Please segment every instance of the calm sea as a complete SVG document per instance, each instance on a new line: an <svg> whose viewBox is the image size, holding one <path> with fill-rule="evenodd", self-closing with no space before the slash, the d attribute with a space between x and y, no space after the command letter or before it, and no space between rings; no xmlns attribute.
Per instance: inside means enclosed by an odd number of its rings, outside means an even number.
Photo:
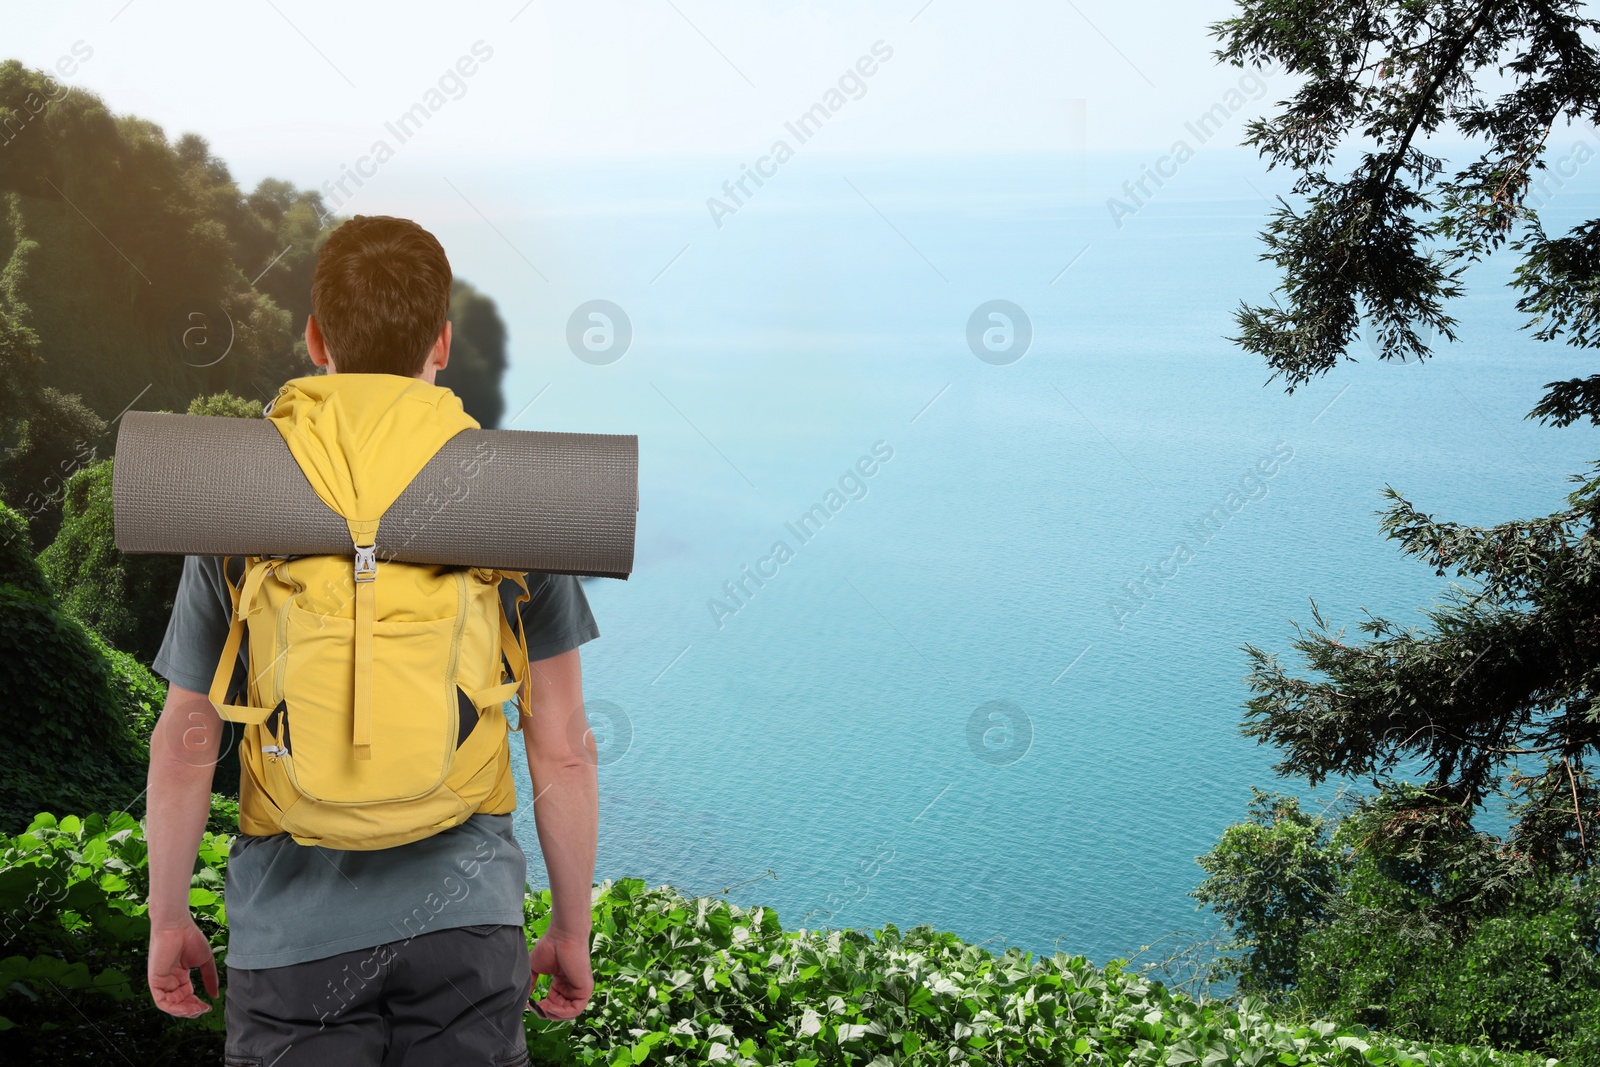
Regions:
<svg viewBox="0 0 1600 1067"><path fill-rule="evenodd" d="M1448 584L1380 538L1375 513L1389 484L1437 516L1481 524L1553 511L1597 450L1592 429L1545 429L1522 419L1548 380L1590 372L1579 352L1533 342L1520 329L1499 259L1473 269L1458 340L1425 364L1381 364L1358 342L1353 362L1289 396L1227 339L1239 301L1262 302L1272 281L1255 236L1281 183L1248 158L1204 150L1117 226L1104 203L1150 159L857 160L801 154L715 222L706 202L749 161L638 162L449 173L463 198L441 231L459 271L499 300L512 334L506 426L639 434L642 474L636 573L585 585L603 636L583 649L586 693L602 756L599 878L629 876L776 908L787 927L931 925L992 946L1124 957L1171 932L1214 928L1187 893L1204 876L1195 861L1244 810L1252 786L1306 794L1305 783L1274 776L1275 753L1240 736L1247 643L1285 652L1312 599L1351 635L1367 611L1410 623ZM1596 212L1595 175L1579 172L1545 206L1552 227ZM973 311L996 299L1020 308L1032 335L1020 359L1021 317L979 318L978 358L968 337ZM544 884L524 768L519 824L535 886ZM577 317L578 359L567 340L573 311L595 299L615 306Z"/></svg>

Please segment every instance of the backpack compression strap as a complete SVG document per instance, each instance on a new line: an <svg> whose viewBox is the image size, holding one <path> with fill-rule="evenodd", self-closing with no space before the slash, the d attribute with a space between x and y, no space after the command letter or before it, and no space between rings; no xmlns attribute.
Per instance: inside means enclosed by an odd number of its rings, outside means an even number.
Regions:
<svg viewBox="0 0 1600 1067"><path fill-rule="evenodd" d="M513 603L512 610L517 616L517 630L513 633L505 611L499 611L499 628L500 648L511 670L512 680L485 689L471 695L470 699L480 710L501 705L506 699L517 698L518 720L513 730L520 730L522 717L528 714L529 686L527 648L520 607L530 596L523 572L498 570L493 572L502 580L512 580L522 591Z"/></svg>
<svg viewBox="0 0 1600 1067"><path fill-rule="evenodd" d="M241 586L236 586L227 573L228 556L222 562L223 577L231 597L230 627L208 696L221 719L248 724L260 724L270 715L272 709L244 704L227 704L228 688L237 666L239 652L246 629L246 616L265 576L276 567L278 560L244 557L246 571ZM248 700L248 686L242 699Z"/></svg>

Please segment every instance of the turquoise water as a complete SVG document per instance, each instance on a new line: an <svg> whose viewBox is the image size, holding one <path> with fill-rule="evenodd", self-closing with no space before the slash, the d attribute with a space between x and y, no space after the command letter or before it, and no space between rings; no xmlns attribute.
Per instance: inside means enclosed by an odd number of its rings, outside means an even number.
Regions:
<svg viewBox="0 0 1600 1067"><path fill-rule="evenodd" d="M1200 157L1119 229L1103 206L1139 160L794 160L718 229L704 206L739 161L544 169L457 182L498 228L469 213L440 237L508 316L514 352L505 425L639 434L642 463L637 569L631 579L586 585L603 637L584 648L586 691L602 756L599 877L630 876L775 907L788 927L934 924L970 940L1111 959L1180 929L1198 935L1214 928L1186 894L1203 876L1194 861L1244 809L1252 785L1305 794L1304 783L1275 778L1273 752L1239 736L1246 642L1284 651L1312 595L1332 622L1354 629L1364 610L1408 620L1446 585L1377 535L1385 483L1437 515L1480 524L1551 511L1595 452L1592 430L1543 428L1522 420L1546 381L1588 372L1578 354L1520 334L1499 260L1474 269L1458 341L1423 365L1382 365L1368 354L1289 396L1226 339L1239 300L1261 301L1271 281L1256 239L1273 185L1248 162ZM1025 356L1004 366L976 358L965 335L972 309L995 298L1022 306L1034 333ZM593 298L623 307L633 335L623 356L602 366L575 358L564 340L569 313ZM1545 209L1552 224L1594 211L1593 185L1575 180ZM788 527L845 478L837 510L804 542ZM530 808L518 818L534 885L544 884ZM771 576L733 600L723 587L750 567ZM877 445L881 458L859 482L847 473ZM1193 525L1221 505L1207 538Z"/></svg>

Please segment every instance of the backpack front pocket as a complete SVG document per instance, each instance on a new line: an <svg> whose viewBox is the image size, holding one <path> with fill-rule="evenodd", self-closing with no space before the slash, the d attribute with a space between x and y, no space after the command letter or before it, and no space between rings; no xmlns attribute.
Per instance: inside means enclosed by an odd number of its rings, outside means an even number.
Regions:
<svg viewBox="0 0 1600 1067"><path fill-rule="evenodd" d="M292 740L285 767L300 793L326 804L368 804L400 801L422 796L440 785L448 771L460 727L454 677L460 633L460 616L418 621L375 621L371 759L357 761L352 741L354 724L353 619L307 611L292 604L288 608L283 696L285 717Z"/></svg>

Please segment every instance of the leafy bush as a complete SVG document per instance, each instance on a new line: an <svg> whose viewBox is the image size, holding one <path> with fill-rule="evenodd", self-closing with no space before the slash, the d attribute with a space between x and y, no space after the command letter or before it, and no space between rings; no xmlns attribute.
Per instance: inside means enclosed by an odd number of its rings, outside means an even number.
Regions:
<svg viewBox="0 0 1600 1067"><path fill-rule="evenodd" d="M717 897L685 898L670 887L623 879L603 882L594 894L592 951L597 990L580 1019L559 1023L526 1016L534 1062L632 1067L644 1064L722 1062L734 1067L775 1064L941 1064L1221 1065L1456 1067L1497 1064L1549 1067L1541 1058L1455 1045L1424 1046L1325 1021L1286 1022L1271 1015L1258 998L1197 1001L1129 973L1120 959L1101 967L1062 952L1041 960L1014 948L999 956L930 928L786 932L768 907L741 908ZM0 959L0 1041L30 1064L106 1062L188 1063L220 1058L221 1004L197 1020L175 1020L156 1012L145 988L147 857L141 827L129 816L75 818L40 815L24 834L0 844L0 915L6 916L6 958ZM230 837L206 833L191 890L191 905L215 952L225 945L224 874ZM524 902L530 941L548 928L551 894L543 890Z"/></svg>
<svg viewBox="0 0 1600 1067"><path fill-rule="evenodd" d="M41 596L50 596L50 587L32 552L29 523L26 517L0 502L0 586L14 586L24 593Z"/></svg>
<svg viewBox="0 0 1600 1067"><path fill-rule="evenodd" d="M88 636L106 662L117 712L128 725L136 738L147 741L164 705L166 697L166 683L132 655L113 647L92 631L88 631Z"/></svg>
<svg viewBox="0 0 1600 1067"><path fill-rule="evenodd" d="M1210 979L1235 983L1241 992L1263 994L1279 991L1295 982L1302 936L1323 919L1341 873L1341 859L1330 845L1331 820L1304 812L1295 797L1267 793L1254 787L1246 821L1228 826L1212 850L1196 859L1209 876L1192 894L1219 913L1235 935L1216 956Z"/></svg>
<svg viewBox="0 0 1600 1067"><path fill-rule="evenodd" d="M132 658L116 652L59 608L40 569L27 558L24 538L16 535L0 555L0 686L10 727L7 745L0 747L0 833L12 834L27 826L34 813L42 809L117 811L130 804L137 813L146 777L148 725L165 700L165 687ZM0 503L0 529L13 535L25 525L20 516Z"/></svg>
<svg viewBox="0 0 1600 1067"><path fill-rule="evenodd" d="M1259 998L1197 1001L1129 973L1118 959L1099 969L1082 957L1058 953L1045 960L1013 948L999 956L922 924L903 933L891 925L875 931L784 931L770 908L743 909L715 897L686 900L667 886L651 889L635 878L603 883L595 901L593 950L598 991L589 1011L571 1024L529 1019L530 1045L543 1062L612 1065L714 1061L732 1064L1043 1064L1242 1065L1543 1063L1540 1059L1465 1047L1424 1047L1324 1021L1288 1025L1268 1016ZM528 900L529 930L536 936L548 925L549 892Z"/></svg>
<svg viewBox="0 0 1600 1067"><path fill-rule="evenodd" d="M36 548L53 537L60 521L60 510L66 484L73 473L94 460L108 427L79 397L46 385L27 401L29 408L24 418L14 421L14 430L6 436L15 438L0 456L0 491L32 520Z"/></svg>
<svg viewBox="0 0 1600 1067"><path fill-rule="evenodd" d="M0 378L9 386L0 392L0 441L9 446L13 420L26 418L38 384L39 359L35 351L38 345L38 336L21 322L28 310L15 297L12 281L36 245L12 241L12 236L0 228L0 250L10 243L9 260L0 270Z"/></svg>
<svg viewBox="0 0 1600 1067"><path fill-rule="evenodd" d="M124 555L115 545L112 491L113 459L104 459L75 473L66 482L60 531L38 560L59 595L62 609L96 631L114 646L131 652L146 663L154 661L169 620L183 564L182 555Z"/></svg>
<svg viewBox="0 0 1600 1067"><path fill-rule="evenodd" d="M12 1062L36 1064L134 1062L139 1064L221 1062L223 1021L218 1010L195 1020L177 1020L156 1012L144 981L149 932L145 901L148 893L147 854L142 828L130 814L118 813L109 818L39 815L24 832L2 844L0 862L0 1042ZM205 834L189 903L198 923L217 949L224 943L223 876L229 838Z"/></svg>
<svg viewBox="0 0 1600 1067"><path fill-rule="evenodd" d="M1352 1019L1418 1040L1484 1043L1493 1047L1548 1050L1573 1065L1600 1065L1600 1040L1591 1028L1600 1016L1600 885L1591 878L1537 865L1526 854L1476 830L1422 791L1402 786L1359 799L1340 819L1305 815L1293 798L1256 792L1248 821L1227 828L1215 849L1198 859L1210 876L1192 894L1219 914L1234 934L1213 965L1212 979L1237 979L1239 989L1262 996L1287 1013Z"/></svg>
<svg viewBox="0 0 1600 1067"><path fill-rule="evenodd" d="M225 391L207 396L196 397L190 402L186 414L193 415L248 418L261 418L263 414L263 404L258 400L248 400Z"/></svg>
<svg viewBox="0 0 1600 1067"><path fill-rule="evenodd" d="M1305 937L1297 999L1313 1010L1346 1016L1363 1013L1393 1031L1434 1040L1483 1042L1501 1048L1550 1048L1572 1064L1600 1063L1593 1045L1586 1054L1573 1048L1584 1025L1600 1011L1600 959L1596 952L1596 891L1567 879L1531 880L1501 912L1474 921L1461 935L1453 935L1441 924L1428 922L1417 909L1371 907L1372 895L1355 889L1330 923ZM1353 882L1374 879L1370 870L1355 873Z"/></svg>
<svg viewBox="0 0 1600 1067"><path fill-rule="evenodd" d="M10 694L4 710L11 723L7 745L0 749L0 832L11 832L27 824L32 812L45 805L62 809L114 811L139 802L145 775L146 748L124 718L109 666L90 635L79 623L61 614L47 599L0 586L0 689Z"/></svg>

